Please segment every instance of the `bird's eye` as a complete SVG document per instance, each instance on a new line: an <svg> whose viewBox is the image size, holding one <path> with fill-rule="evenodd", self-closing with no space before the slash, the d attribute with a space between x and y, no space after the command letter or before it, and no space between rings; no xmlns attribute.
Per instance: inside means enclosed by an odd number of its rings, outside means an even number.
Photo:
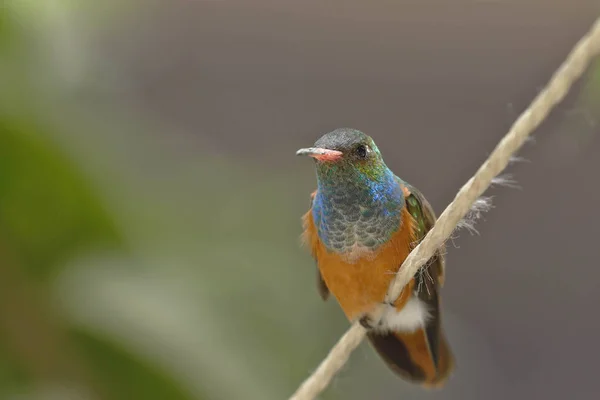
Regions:
<svg viewBox="0 0 600 400"><path fill-rule="evenodd" d="M356 147L355 151L358 157L362 159L366 158L368 153L368 148L364 145L360 145Z"/></svg>

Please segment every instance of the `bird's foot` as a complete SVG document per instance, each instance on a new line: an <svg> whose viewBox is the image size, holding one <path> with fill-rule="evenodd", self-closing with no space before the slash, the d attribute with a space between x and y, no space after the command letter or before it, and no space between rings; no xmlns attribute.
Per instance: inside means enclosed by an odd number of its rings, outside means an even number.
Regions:
<svg viewBox="0 0 600 400"><path fill-rule="evenodd" d="M366 329L368 330L372 330L375 326L376 321L370 316L371 315L366 314L359 319L359 323Z"/></svg>
<svg viewBox="0 0 600 400"><path fill-rule="evenodd" d="M382 321L381 320L377 321L370 313L366 313L359 319L359 323L366 329L369 330L373 329L382 325ZM384 302L380 302L381 305L390 306L394 307L393 304L388 303Z"/></svg>

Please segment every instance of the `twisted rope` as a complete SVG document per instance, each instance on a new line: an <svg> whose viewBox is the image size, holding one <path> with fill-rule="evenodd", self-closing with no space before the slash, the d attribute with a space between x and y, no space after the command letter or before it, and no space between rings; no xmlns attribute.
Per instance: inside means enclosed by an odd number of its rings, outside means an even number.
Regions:
<svg viewBox="0 0 600 400"><path fill-rule="evenodd" d="M491 185L492 179L505 169L511 158L521 147L532 132L543 122L554 107L563 99L577 79L581 76L592 60L600 51L600 18L598 18L590 30L577 43L561 66L553 75L547 86L537 96L528 108L520 116L472 178L460 189L455 198L439 217L436 223L420 243L408 256L399 270L386 295L386 302L393 302L400 294L402 290L419 269L451 235L459 222L463 219L479 196ZM357 347L365 337L366 330L356 321L336 344L314 372L299 387L289 400L311 400L325 390L334 376L348 360L352 351ZM378 320L381 316L381 307L375 314Z"/></svg>

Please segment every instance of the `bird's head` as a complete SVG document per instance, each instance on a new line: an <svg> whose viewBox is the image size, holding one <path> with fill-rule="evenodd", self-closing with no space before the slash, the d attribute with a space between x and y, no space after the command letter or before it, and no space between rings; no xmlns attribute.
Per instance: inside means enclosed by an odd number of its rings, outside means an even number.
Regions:
<svg viewBox="0 0 600 400"><path fill-rule="evenodd" d="M387 169L380 152L372 138L358 130L347 128L340 128L326 134L319 138L312 147L300 149L295 154L315 158L317 173L319 180L373 179L380 177Z"/></svg>

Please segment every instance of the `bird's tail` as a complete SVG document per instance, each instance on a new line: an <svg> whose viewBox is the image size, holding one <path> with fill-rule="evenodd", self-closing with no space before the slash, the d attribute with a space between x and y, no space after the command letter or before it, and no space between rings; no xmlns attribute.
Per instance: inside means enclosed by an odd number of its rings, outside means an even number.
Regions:
<svg viewBox="0 0 600 400"><path fill-rule="evenodd" d="M380 333L375 331L369 331L368 336L371 343L390 368L401 377L430 388L439 388L443 386L454 368L454 358L442 331L432 332L424 327L411 333L399 332Z"/></svg>

